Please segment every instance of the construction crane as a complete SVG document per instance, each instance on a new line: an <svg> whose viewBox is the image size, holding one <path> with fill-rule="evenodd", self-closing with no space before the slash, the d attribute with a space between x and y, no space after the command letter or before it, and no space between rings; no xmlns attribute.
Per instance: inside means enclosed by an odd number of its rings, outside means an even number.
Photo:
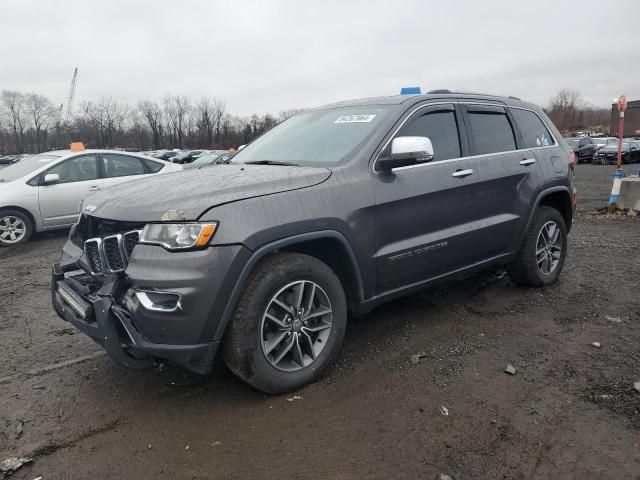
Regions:
<svg viewBox="0 0 640 480"><path fill-rule="evenodd" d="M73 108L73 103L75 95L75 91L77 82L77 78L78 68L76 67L74 71L73 77L72 79L68 97L67 102L67 106L64 119L64 123L67 124L70 122L72 114Z"/></svg>

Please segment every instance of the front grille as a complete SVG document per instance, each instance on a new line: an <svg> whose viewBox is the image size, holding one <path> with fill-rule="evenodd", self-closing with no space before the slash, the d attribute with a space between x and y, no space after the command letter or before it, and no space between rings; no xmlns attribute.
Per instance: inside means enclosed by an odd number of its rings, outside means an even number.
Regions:
<svg viewBox="0 0 640 480"><path fill-rule="evenodd" d="M121 234L109 235L102 238L90 238L84 242L84 249L86 260L93 275L98 275L106 273L116 273L124 271L128 264L129 259L140 237L140 230L135 230Z"/></svg>
<svg viewBox="0 0 640 480"><path fill-rule="evenodd" d="M131 231L140 230L144 227L144 223L134 222L125 222L99 218L84 214L82 214L75 229L75 233L72 239L77 245L82 246L87 239L96 238L101 238L112 235L119 234L124 234Z"/></svg>

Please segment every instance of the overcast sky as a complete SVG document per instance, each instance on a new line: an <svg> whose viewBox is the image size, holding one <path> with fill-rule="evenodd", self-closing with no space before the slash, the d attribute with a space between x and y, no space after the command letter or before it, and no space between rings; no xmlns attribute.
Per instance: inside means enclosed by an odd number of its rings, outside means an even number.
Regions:
<svg viewBox="0 0 640 480"><path fill-rule="evenodd" d="M45 93L57 104L65 102L74 67L79 69L76 101L109 96L132 103L144 98L159 99L167 93L184 93L193 97L214 96L226 100L228 112L243 115L319 105L343 99L396 94L402 86L421 86L424 92L436 87L515 95L544 105L561 87L576 89L593 105L608 106L613 98L624 92L631 99L640 99L640 0L578 1L464 1L232 0L173 1L101 0L0 0L0 88Z"/></svg>

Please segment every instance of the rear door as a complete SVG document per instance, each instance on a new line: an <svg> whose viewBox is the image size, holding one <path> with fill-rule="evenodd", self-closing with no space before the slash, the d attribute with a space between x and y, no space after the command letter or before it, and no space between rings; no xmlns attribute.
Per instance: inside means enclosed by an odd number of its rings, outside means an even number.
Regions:
<svg viewBox="0 0 640 480"><path fill-rule="evenodd" d="M439 105L428 104L415 111L393 136L424 136L431 139L436 157L431 162L395 169L389 173L375 172L373 178L376 204L375 211L377 286L378 294L425 281L437 277L473 263L477 257L477 237L474 222L477 218L478 186L479 175L478 167L472 159L465 158L467 147L460 113L453 102ZM391 138L380 155L389 155Z"/></svg>
<svg viewBox="0 0 640 480"><path fill-rule="evenodd" d="M86 196L102 188L102 181L99 177L97 158L96 154L84 154L67 159L50 168L41 175L41 183L46 174L59 174L60 182L56 184L38 186L38 198L41 216L45 226L61 226L70 225L76 222L79 214L79 203Z"/></svg>
<svg viewBox="0 0 640 480"><path fill-rule="evenodd" d="M503 105L467 104L463 107L469 139L470 149L480 172L481 186L478 197L479 216L481 223L478 234L478 248L480 257L484 260L495 258L510 252L517 247L519 233L528 219L531 204L535 199L541 179L540 166L533 152L529 149L523 147L523 142L514 126L514 120Z"/></svg>

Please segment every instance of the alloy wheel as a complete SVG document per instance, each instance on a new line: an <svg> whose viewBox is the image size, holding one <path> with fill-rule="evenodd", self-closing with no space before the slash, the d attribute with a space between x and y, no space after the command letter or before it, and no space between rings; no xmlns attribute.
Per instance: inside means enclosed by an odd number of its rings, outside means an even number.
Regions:
<svg viewBox="0 0 640 480"><path fill-rule="evenodd" d="M549 275L553 273L558 266L562 252L562 237L560 228L556 222L552 221L547 221L542 227L539 233L536 244L536 260L539 271L545 275Z"/></svg>
<svg viewBox="0 0 640 480"><path fill-rule="evenodd" d="M0 218L0 240L7 244L12 244L20 242L26 234L27 229L23 220L15 216L10 215Z"/></svg>
<svg viewBox="0 0 640 480"><path fill-rule="evenodd" d="M270 299L262 319L260 334L260 340L263 353L270 364L276 369L287 372L298 371L312 364L326 346L330 335L333 317L331 304L325 291L317 284L308 280L300 280L289 284L282 288Z"/></svg>

